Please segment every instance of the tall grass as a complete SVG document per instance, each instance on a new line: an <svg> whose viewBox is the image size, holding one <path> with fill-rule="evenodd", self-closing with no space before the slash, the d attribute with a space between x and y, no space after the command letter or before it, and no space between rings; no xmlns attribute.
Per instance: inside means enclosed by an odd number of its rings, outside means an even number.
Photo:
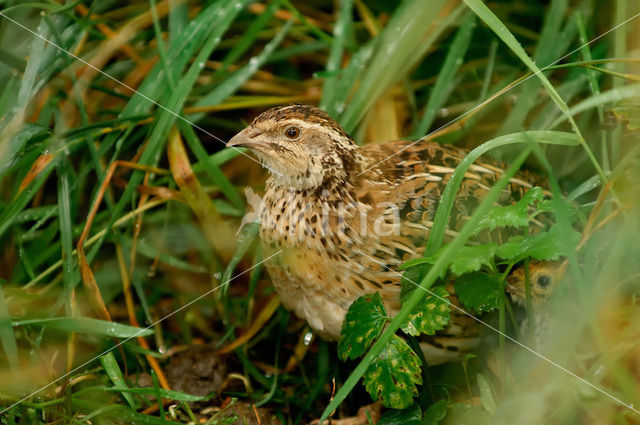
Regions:
<svg viewBox="0 0 640 425"><path fill-rule="evenodd" d="M246 208L244 186L262 190L265 172L244 152L224 149L224 143L257 113L273 105L300 102L321 104L360 144L428 135L438 141L472 148L491 140L519 139L489 153L549 176L557 197L567 195L580 206L582 242L568 258L569 267L557 295L545 309L550 325L526 343L554 362L597 387L590 386L512 343L499 356L478 352L479 358L424 370L429 382L418 400L430 423L636 423L640 414L623 404L640 405L638 389L640 247L638 141L638 61L631 59L637 19L590 43L585 43L639 13L634 2L504 2L404 0L397 5L380 0L290 2L138 0L134 1L29 2L0 0L0 390L0 423L96 422L113 423L225 422L229 416L274 415L282 422L303 423L339 408L335 416L352 415L369 401L356 384L367 365L339 363L334 346L321 340L310 342L307 327L279 306L262 265L255 224L237 232ZM531 146L513 134L550 134L553 129L578 146L560 143ZM207 371L196 386L183 383L187 364ZM449 212L444 209L432 233L442 234ZM568 230L572 226L559 209L555 220ZM339 390L330 402L334 376ZM523 155L522 145L536 154ZM430 251L441 243L433 237ZM447 255L437 267L447 268Z"/></svg>

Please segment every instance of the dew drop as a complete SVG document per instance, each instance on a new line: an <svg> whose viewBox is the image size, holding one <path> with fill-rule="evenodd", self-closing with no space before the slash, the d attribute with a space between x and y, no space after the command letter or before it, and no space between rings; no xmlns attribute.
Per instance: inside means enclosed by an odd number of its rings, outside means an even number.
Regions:
<svg viewBox="0 0 640 425"><path fill-rule="evenodd" d="M310 331L309 331L305 334L304 339L304 344L305 346L309 346L313 337L313 333Z"/></svg>

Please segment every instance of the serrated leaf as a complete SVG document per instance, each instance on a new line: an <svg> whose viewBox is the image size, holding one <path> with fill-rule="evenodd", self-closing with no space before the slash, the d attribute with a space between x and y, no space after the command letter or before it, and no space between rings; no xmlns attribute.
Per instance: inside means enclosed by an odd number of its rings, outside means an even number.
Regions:
<svg viewBox="0 0 640 425"><path fill-rule="evenodd" d="M473 246L462 246L456 253L450 267L451 271L457 275L462 275L462 274L478 270L484 265L490 265L495 255L497 245L494 243L488 243L488 244Z"/></svg>
<svg viewBox="0 0 640 425"><path fill-rule="evenodd" d="M390 409L385 411L376 425L422 425L422 412L418 403L415 402L407 408L400 410L394 410Z"/></svg>
<svg viewBox="0 0 640 425"><path fill-rule="evenodd" d="M433 404L425 411L424 416L423 425L436 425L446 416L447 412L447 400L439 400Z"/></svg>
<svg viewBox="0 0 640 425"><path fill-rule="evenodd" d="M490 265L496 252L497 244L492 242L483 245L465 246L459 248L454 255L449 268L454 274L459 275L478 270L484 265ZM424 264L422 263L434 264L447 246L443 246L433 255L425 258L419 263L413 264ZM445 270L440 278L444 277Z"/></svg>
<svg viewBox="0 0 640 425"><path fill-rule="evenodd" d="M449 303L447 299L448 293L444 286L430 288L430 292L425 292L425 296L421 302L417 305L415 310L407 317L407 321L400 328L407 334L416 336L422 333L429 335L433 335L436 331L444 328L450 319L450 310Z"/></svg>
<svg viewBox="0 0 640 425"><path fill-rule="evenodd" d="M459 276L454 283L455 292L466 309L475 311L476 313L489 312L494 310L498 305L500 294L500 283L497 275L480 272L474 272Z"/></svg>
<svg viewBox="0 0 640 425"><path fill-rule="evenodd" d="M509 226L518 227L526 227L529 223L529 213L530 205L537 201L541 201L544 197L543 189L539 187L532 187L515 205L499 206L494 206L479 223L473 232L476 234L485 229L493 229L497 227L505 227Z"/></svg>
<svg viewBox="0 0 640 425"><path fill-rule="evenodd" d="M579 242L581 237L580 234L572 229L568 231L555 224L549 231L539 233L529 237L513 237L507 242L496 249L496 254L500 257L507 260L519 260L527 257L531 257L540 260L555 260L562 256L566 256L569 249L573 249Z"/></svg>
<svg viewBox="0 0 640 425"><path fill-rule="evenodd" d="M380 400L384 406L396 409L403 409L413 404L413 397L418 395L417 385L422 384L422 381L419 358L401 337L394 335L382 350L376 359L372 362L364 376L364 385L374 401Z"/></svg>
<svg viewBox="0 0 640 425"><path fill-rule="evenodd" d="M371 344L380 334L387 320L386 312L380 296L378 292L357 298L349 308L344 321L338 346L338 355L342 360L346 360L347 358L354 359L364 354Z"/></svg>

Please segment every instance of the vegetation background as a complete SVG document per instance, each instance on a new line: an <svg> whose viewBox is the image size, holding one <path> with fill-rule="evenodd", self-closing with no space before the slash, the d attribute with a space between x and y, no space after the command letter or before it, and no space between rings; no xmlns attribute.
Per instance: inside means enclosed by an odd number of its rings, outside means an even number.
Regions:
<svg viewBox="0 0 640 425"><path fill-rule="evenodd" d="M465 361L422 370L427 382L412 408L385 413L387 423L640 423L640 294L639 103L640 3L628 0L540 1L419 0L207 1L171 0L32 1L0 0L0 395L0 424L54 423L305 423L320 416L329 403L334 386L341 389L327 413L346 396L333 418L355 415L370 399L361 387L342 386L358 363L338 361L335 345L313 338L307 327L278 305L256 245L257 227L249 223L235 236L246 210L244 187L263 188L265 173L256 162L225 148L223 143L267 107L295 102L321 104L360 144L423 136L469 148L504 135L530 130L561 130L577 141L575 146L542 145L524 166L549 176L581 210L581 243L570 255L565 288L549 308L550 326L535 346L556 366L495 335L486 349ZM491 154L510 162L522 149L514 146L492 150ZM500 356L492 355L491 343L500 348Z"/></svg>

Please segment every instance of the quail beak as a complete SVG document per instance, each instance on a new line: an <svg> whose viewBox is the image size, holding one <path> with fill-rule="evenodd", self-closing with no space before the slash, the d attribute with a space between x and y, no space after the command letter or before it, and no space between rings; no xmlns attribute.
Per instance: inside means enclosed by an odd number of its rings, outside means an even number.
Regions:
<svg viewBox="0 0 640 425"><path fill-rule="evenodd" d="M243 130L234 136L227 142L226 147L245 147L253 149L259 149L263 144L258 137L262 132L257 131L248 127Z"/></svg>

